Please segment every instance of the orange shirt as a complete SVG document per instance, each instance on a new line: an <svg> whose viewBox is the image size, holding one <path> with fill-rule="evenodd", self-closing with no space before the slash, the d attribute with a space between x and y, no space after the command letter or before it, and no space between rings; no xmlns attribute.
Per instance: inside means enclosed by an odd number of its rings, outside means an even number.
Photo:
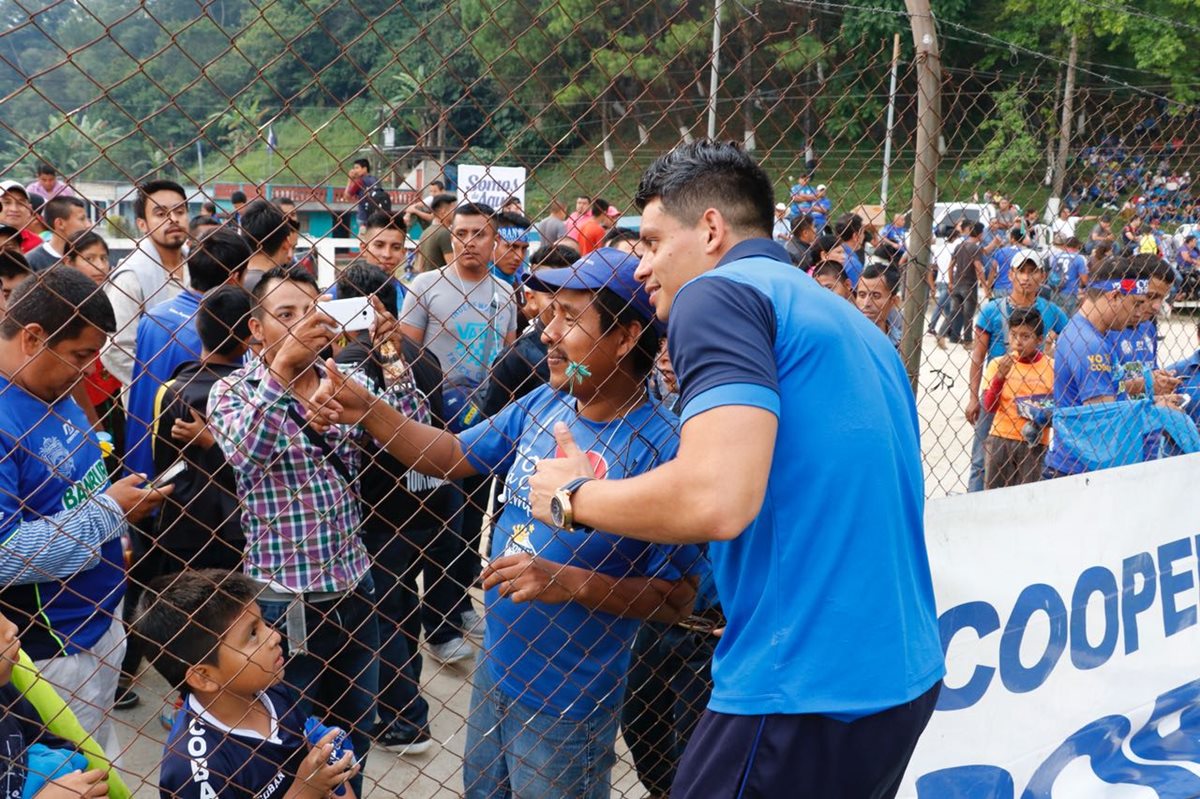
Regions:
<svg viewBox="0 0 1200 799"><path fill-rule="evenodd" d="M593 216L582 224L579 229L578 241L581 256L585 255L598 248L607 231Z"/></svg>
<svg viewBox="0 0 1200 799"><path fill-rule="evenodd" d="M1022 440L1022 430L1027 421L1018 413L1016 399L1020 397L1053 393L1054 380L1052 359L1040 353L1038 358L1032 363L1015 361L1004 381L990 434L1005 439ZM986 365L983 384L990 387L997 374L1000 359L996 358ZM1043 434L1042 444L1049 444L1049 427Z"/></svg>

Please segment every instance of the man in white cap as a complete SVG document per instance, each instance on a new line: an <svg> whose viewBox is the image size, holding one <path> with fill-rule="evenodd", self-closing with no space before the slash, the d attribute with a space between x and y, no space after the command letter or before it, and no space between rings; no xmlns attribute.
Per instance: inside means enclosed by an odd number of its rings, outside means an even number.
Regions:
<svg viewBox="0 0 1200 799"><path fill-rule="evenodd" d="M775 217L773 228L772 237L776 241L784 245L791 237L791 225L787 217L787 205L783 203L777 203L775 206Z"/></svg>

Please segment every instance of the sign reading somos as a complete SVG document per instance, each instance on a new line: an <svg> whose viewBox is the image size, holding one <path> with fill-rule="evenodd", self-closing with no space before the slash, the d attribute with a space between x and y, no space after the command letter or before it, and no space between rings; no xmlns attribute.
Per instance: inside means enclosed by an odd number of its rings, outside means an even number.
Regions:
<svg viewBox="0 0 1200 799"><path fill-rule="evenodd" d="M927 538L948 672L938 707L912 759L899 796L923 799L1039 799L1085 797L1182 799L1200 796L1200 628L1197 624L1200 505L1194 492L1200 472L1200 454L1019 487L931 501L927 509Z"/></svg>
<svg viewBox="0 0 1200 799"><path fill-rule="evenodd" d="M513 197L519 198L524 208L525 194L526 172L525 167L513 167L466 165L459 165L457 178L460 200L486 204L498 211L504 202Z"/></svg>

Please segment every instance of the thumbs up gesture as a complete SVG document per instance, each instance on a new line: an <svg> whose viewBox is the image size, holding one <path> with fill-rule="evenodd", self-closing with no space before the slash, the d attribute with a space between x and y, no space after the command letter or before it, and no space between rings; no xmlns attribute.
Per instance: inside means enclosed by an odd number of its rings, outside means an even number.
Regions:
<svg viewBox="0 0 1200 799"><path fill-rule="evenodd" d="M567 425L563 422L557 422L554 427L554 435L557 445L557 458L539 459L529 480L530 489L529 498L533 517L551 525L550 501L557 490L575 478L597 476L594 464L576 443Z"/></svg>

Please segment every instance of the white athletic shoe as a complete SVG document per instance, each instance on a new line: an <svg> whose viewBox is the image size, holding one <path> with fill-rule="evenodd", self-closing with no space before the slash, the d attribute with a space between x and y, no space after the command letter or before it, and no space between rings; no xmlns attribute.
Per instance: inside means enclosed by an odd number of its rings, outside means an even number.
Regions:
<svg viewBox="0 0 1200 799"><path fill-rule="evenodd" d="M439 644L430 644L428 648L430 655L437 661L445 665L449 665L469 660L474 657L474 648L463 637L451 639Z"/></svg>

